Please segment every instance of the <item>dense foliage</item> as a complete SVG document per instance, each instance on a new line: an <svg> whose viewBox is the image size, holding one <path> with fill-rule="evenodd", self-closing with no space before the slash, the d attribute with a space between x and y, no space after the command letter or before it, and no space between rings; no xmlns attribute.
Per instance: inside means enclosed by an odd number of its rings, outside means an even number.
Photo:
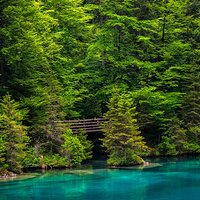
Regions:
<svg viewBox="0 0 200 200"><path fill-rule="evenodd" d="M1 100L0 117L0 167L20 173L23 167L48 166L70 166L79 164L84 160L90 158L92 145L87 139L86 135L73 135L64 125L56 122L65 119L100 117L105 116L111 124L105 124L105 138L102 143L109 155L108 164L128 164L134 160L126 160L117 149L112 149L113 142L126 143L122 150L123 154L127 150L130 154L129 158L142 155L142 151L135 150L141 147L144 151L147 145L153 155L174 155L200 152L200 13L200 3L196 0L131 0L113 1L103 0L0 0L0 96ZM122 124L121 117L122 114L126 123ZM125 132L127 135L126 139L121 137ZM132 136L140 138L131 140ZM111 130L106 126L113 126ZM115 93L117 87L119 94ZM109 137L112 142L107 141Z"/></svg>

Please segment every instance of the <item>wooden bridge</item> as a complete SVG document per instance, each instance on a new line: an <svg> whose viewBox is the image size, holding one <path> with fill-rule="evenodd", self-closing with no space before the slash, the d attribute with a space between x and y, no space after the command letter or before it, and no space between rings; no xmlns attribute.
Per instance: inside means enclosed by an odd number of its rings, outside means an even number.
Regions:
<svg viewBox="0 0 200 200"><path fill-rule="evenodd" d="M88 133L101 132L101 129L100 124L104 121L106 120L102 118L94 118L92 119L88 119L72 120L65 120L61 122L64 123L69 124L70 129L72 129L73 133L77 133L79 129L83 129L84 130Z"/></svg>

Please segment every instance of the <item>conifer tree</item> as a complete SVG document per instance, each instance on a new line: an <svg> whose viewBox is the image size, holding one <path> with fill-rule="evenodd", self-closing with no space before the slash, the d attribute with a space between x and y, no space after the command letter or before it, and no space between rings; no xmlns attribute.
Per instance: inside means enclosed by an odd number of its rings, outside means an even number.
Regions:
<svg viewBox="0 0 200 200"><path fill-rule="evenodd" d="M135 108L133 105L132 99L126 94L114 93L108 105L109 110L104 116L107 121L103 125L103 130L106 137L102 139L103 141L103 147L105 147L108 154L108 165L117 166L129 165L142 164L144 161L140 156L144 155L145 152L147 152L147 147L140 133L135 116L136 115Z"/></svg>
<svg viewBox="0 0 200 200"><path fill-rule="evenodd" d="M183 128L183 123L178 117L174 116L173 115L169 121L168 126L166 129L165 133L162 135L161 142L158 146L161 155L178 155L184 154L188 152L194 152L196 151L198 147L197 145L195 146L191 143L187 135L187 130Z"/></svg>
<svg viewBox="0 0 200 200"><path fill-rule="evenodd" d="M185 121L186 127L188 131L188 135L193 143L196 144L200 145L200 74L199 65L194 65L190 71L188 89L187 87L187 92L185 96L185 100L186 100L183 108L182 114Z"/></svg>
<svg viewBox="0 0 200 200"><path fill-rule="evenodd" d="M26 111L20 110L19 107L19 103L18 103L13 100L12 100L10 95L5 95L3 99L0 104L0 122L1 142L3 139L3 143L1 143L1 148L0 146L1 151L0 160L4 162L3 167L14 172L21 173L22 171L23 165L22 167L22 162L26 155L25 150L27 144L29 140L26 129L28 128L21 124L26 114Z"/></svg>

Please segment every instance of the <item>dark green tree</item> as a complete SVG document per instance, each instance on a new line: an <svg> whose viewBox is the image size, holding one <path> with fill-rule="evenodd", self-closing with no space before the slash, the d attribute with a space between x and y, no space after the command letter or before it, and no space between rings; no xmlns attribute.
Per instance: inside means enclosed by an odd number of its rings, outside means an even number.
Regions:
<svg viewBox="0 0 200 200"><path fill-rule="evenodd" d="M194 65L190 72L188 85L188 89L184 99L185 99L185 102L183 107L182 116L184 118L187 130L188 130L188 135L193 143L196 144L200 145L200 76L199 65L197 66Z"/></svg>
<svg viewBox="0 0 200 200"><path fill-rule="evenodd" d="M169 122L168 128L166 130L165 134L162 135L161 142L158 146L161 155L179 155L189 153L197 152L200 150L198 145L196 145L190 141L187 134L187 130L183 128L183 122L179 119L176 117L172 117Z"/></svg>

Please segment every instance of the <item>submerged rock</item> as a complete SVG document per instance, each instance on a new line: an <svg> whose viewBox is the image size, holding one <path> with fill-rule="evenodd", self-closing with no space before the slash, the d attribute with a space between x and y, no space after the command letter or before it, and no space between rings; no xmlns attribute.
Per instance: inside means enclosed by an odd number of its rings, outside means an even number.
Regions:
<svg viewBox="0 0 200 200"><path fill-rule="evenodd" d="M114 169L140 169L151 168L158 167L162 166L162 165L158 163L154 163L144 162L145 163L141 165L127 166L112 166L109 168Z"/></svg>
<svg viewBox="0 0 200 200"><path fill-rule="evenodd" d="M72 174L81 176L82 175L89 175L94 174L94 171L92 170L70 170L65 173L70 174Z"/></svg>

